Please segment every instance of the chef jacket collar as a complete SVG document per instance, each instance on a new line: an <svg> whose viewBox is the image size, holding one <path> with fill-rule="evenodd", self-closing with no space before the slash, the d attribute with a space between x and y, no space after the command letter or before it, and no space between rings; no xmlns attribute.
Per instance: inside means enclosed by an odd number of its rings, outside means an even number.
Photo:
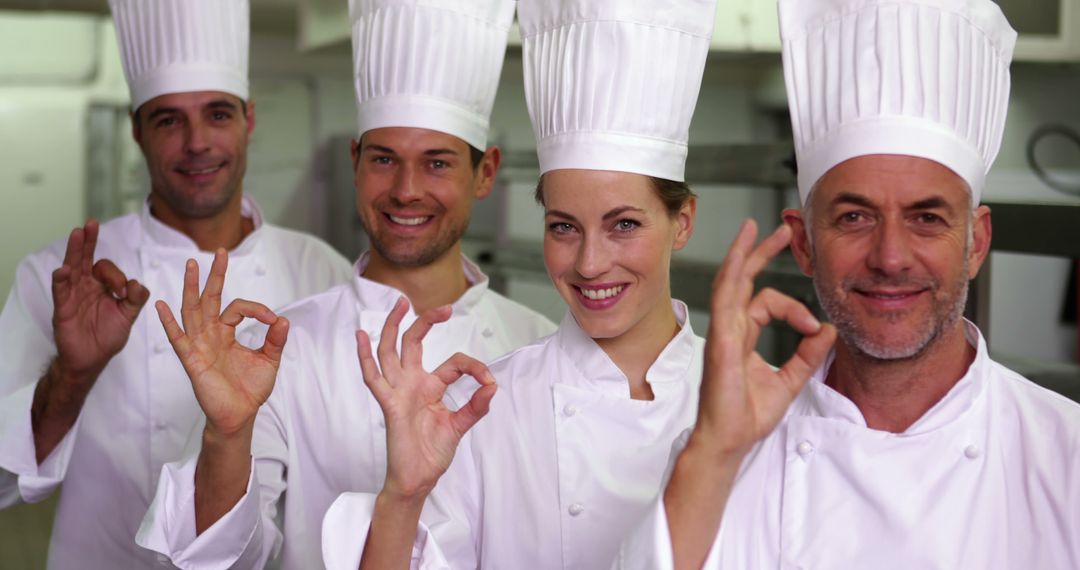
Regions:
<svg viewBox="0 0 1080 570"><path fill-rule="evenodd" d="M935 431L961 418L974 404L984 390L990 361L985 341L977 327L965 318L964 327L966 341L977 350L976 356L966 373L950 390L947 394L901 435L912 436ZM867 422L861 412L851 400L824 383L834 360L835 352L831 352L822 366L813 374L803 395L802 414L845 421L865 427Z"/></svg>
<svg viewBox="0 0 1080 570"><path fill-rule="evenodd" d="M153 245L162 247L198 251L198 246L189 236L165 224L153 216L150 211L149 198L144 203L141 215L141 222L145 232ZM260 231L263 226L263 214L257 204L245 194L242 198L242 217L251 219L255 229L228 253L232 256L243 255L251 252L262 232Z"/></svg>
<svg viewBox="0 0 1080 570"><path fill-rule="evenodd" d="M626 392L628 397L628 379L596 342L583 331L570 311L567 311L556 333L556 339L561 350L578 370L581 376L592 383L607 382L615 382L627 387ZM646 381L650 384L671 383L685 380L689 368L696 353L695 336L688 318L688 309L682 301L672 300L672 304L680 330L660 354L657 359L650 367L646 375Z"/></svg>
<svg viewBox="0 0 1080 570"><path fill-rule="evenodd" d="M399 298L405 296L403 292L390 286L367 279L363 275L370 260L370 252L366 251L359 256L354 266L354 272L356 276L354 280L354 287L361 306L367 309L390 311ZM462 255L461 259L464 273L467 281L470 285L466 292L452 305L452 317L468 315L479 305L489 287L489 278L468 258Z"/></svg>

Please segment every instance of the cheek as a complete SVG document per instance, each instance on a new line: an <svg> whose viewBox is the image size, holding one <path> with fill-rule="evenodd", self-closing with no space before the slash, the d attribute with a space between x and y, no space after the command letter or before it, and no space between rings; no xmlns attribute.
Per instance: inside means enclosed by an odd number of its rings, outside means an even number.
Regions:
<svg viewBox="0 0 1080 570"><path fill-rule="evenodd" d="M661 280L667 279L670 271L670 263L674 244L672 239L661 239L668 236L654 235L656 236L644 236L640 239L628 240L618 243L617 252L619 263L635 274L645 278Z"/></svg>
<svg viewBox="0 0 1080 570"><path fill-rule="evenodd" d="M565 277L567 273L573 269L576 249L566 243L554 238L549 235L545 235L543 245L544 261L547 272L552 281L557 284L560 282L560 278Z"/></svg>

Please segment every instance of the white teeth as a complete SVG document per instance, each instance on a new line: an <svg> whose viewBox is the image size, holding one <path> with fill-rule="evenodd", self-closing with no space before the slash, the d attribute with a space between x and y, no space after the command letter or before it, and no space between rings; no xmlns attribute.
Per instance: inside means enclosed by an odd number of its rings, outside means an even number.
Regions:
<svg viewBox="0 0 1080 570"><path fill-rule="evenodd" d="M191 175L198 175L207 174L215 172L220 169L220 166L202 170L188 170L187 173Z"/></svg>
<svg viewBox="0 0 1080 570"><path fill-rule="evenodd" d="M604 300L618 295L624 289L624 285L605 289L589 289L581 288L579 289L585 297L591 300Z"/></svg>
<svg viewBox="0 0 1080 570"><path fill-rule="evenodd" d="M389 218L394 222L398 224L410 226L414 226L419 225L427 221L430 217L421 217L405 218L389 215Z"/></svg>

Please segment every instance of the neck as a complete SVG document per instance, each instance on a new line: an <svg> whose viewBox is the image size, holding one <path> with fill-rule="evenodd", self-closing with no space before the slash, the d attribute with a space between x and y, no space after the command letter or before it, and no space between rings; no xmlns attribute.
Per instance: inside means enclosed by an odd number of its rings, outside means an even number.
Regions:
<svg viewBox="0 0 1080 570"><path fill-rule="evenodd" d="M242 193L238 190L223 210L212 216L204 218L187 218L179 215L168 207L166 203L153 193L150 197L150 211L152 216L166 225L182 233L192 239L200 250L210 252L223 248L231 251L249 234L254 230L254 221L242 216Z"/></svg>
<svg viewBox="0 0 1080 570"><path fill-rule="evenodd" d="M470 285L465 276L462 264L460 241L432 263L418 267L404 267L394 264L382 256L374 249L370 250L368 264L363 273L364 277L378 283L393 287L405 293L416 314L420 314L428 310L455 303L468 289Z"/></svg>
<svg viewBox="0 0 1080 570"><path fill-rule="evenodd" d="M932 342L919 354L911 358L891 361L874 359L842 342L837 345L835 358L825 383L848 398L859 408L869 428L896 433L903 433L944 397L965 374L976 356L976 349L967 342L964 333L964 325L962 320Z"/></svg>
<svg viewBox="0 0 1080 570"><path fill-rule="evenodd" d="M672 339L678 334L680 327L672 308L670 295L666 295L645 318L623 334L613 338L594 339L600 347L628 379L631 398L639 400L653 400L653 392L646 378L648 371Z"/></svg>

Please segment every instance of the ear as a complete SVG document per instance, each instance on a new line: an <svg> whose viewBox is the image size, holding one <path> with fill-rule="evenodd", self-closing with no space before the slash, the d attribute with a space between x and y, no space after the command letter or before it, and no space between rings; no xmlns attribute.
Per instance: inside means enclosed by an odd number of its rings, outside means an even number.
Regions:
<svg viewBox="0 0 1080 570"><path fill-rule="evenodd" d="M696 219L696 196L691 196L683 205L677 213L675 217L676 225L676 230L673 250L678 251L685 247L692 236Z"/></svg>
<svg viewBox="0 0 1080 570"><path fill-rule="evenodd" d="M807 234L809 229L803 216L802 210L794 208L784 209L781 215L783 222L792 228L792 237L790 247L797 264L806 276L812 276L812 255L810 239Z"/></svg>
<svg viewBox="0 0 1080 570"><path fill-rule="evenodd" d="M255 128L256 123L255 104L255 100L248 100L246 106L247 134L250 137Z"/></svg>
<svg viewBox="0 0 1080 570"><path fill-rule="evenodd" d="M354 173L358 171L360 156L361 148L361 144L359 139L352 139L350 142L350 155Z"/></svg>
<svg viewBox="0 0 1080 570"><path fill-rule="evenodd" d="M972 243L969 252L969 279L974 279L989 254L992 234L991 213L990 208L985 205L981 205L973 211Z"/></svg>
<svg viewBox="0 0 1080 570"><path fill-rule="evenodd" d="M131 122L132 136L135 142L141 147L142 145L142 141L141 118L133 111L129 111L129 118Z"/></svg>
<svg viewBox="0 0 1080 570"><path fill-rule="evenodd" d="M483 199L490 195L493 189L501 162L501 150L496 146L491 146L485 153L480 165L478 167L478 174L479 178L476 190L475 199Z"/></svg>

